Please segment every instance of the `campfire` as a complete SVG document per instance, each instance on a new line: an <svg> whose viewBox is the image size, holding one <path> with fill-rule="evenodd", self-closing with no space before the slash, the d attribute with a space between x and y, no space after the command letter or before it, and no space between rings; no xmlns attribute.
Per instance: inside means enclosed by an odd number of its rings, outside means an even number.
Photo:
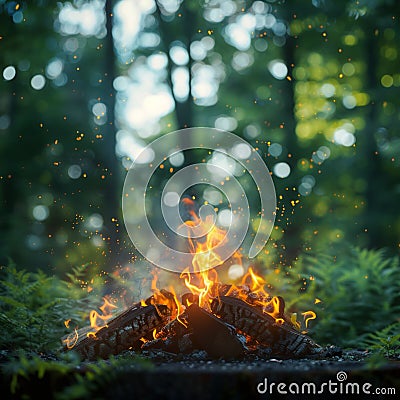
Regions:
<svg viewBox="0 0 400 400"><path fill-rule="evenodd" d="M285 302L281 296L270 296L265 289L267 282L250 267L239 285L220 283L216 268L210 266L218 265L218 254L214 250L225 238L225 231L214 225L212 220L206 220L202 227L207 233L201 237L191 238L190 232L201 225L201 221L191 207L189 220L183 226L188 230L188 243L193 254L192 265L184 270L180 276L188 291L180 296L176 294L174 288L162 289L157 288L157 275L152 281L152 295L116 315L111 312L117 307L109 298L104 298L101 314L94 310L90 312L90 326L77 330L62 339L65 351L73 350L79 353L82 358L87 360L104 359L128 350L139 352L146 350L157 350L177 354L189 354L196 350L205 350L210 357L232 359L256 352L270 357L291 358L300 358L320 353L321 349L304 331L309 321L316 318L316 314L312 311L303 312L304 321L303 327L294 315L289 316L285 314ZM231 258L237 263L241 262L241 254L237 252Z"/></svg>

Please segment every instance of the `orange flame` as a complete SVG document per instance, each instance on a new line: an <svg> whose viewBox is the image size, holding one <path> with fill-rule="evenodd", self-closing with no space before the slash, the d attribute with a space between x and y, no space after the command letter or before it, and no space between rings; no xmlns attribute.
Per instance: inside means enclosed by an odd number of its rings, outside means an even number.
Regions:
<svg viewBox="0 0 400 400"><path fill-rule="evenodd" d="M73 332L67 336L67 338L63 340L63 341L68 349L72 349L74 347L78 340L78 336L79 337L77 329L75 327L74 332Z"/></svg>
<svg viewBox="0 0 400 400"><path fill-rule="evenodd" d="M102 314L100 314L95 310L91 310L89 315L90 321L90 325L94 330L86 334L88 337L92 337L98 330L104 326L106 326L106 322L112 317L112 310L118 308L116 305L111 303L111 298L103 297L103 301L104 301L103 305L99 307Z"/></svg>
<svg viewBox="0 0 400 400"><path fill-rule="evenodd" d="M316 313L312 311L307 311L302 313L303 317L304 317L306 329L308 326L308 322L316 318Z"/></svg>
<svg viewBox="0 0 400 400"><path fill-rule="evenodd" d="M184 199L183 204L189 209L189 213L191 220L184 222L188 230L189 246L193 255L192 264L192 268L187 268L182 272L180 276L191 293L198 296L200 306L210 311L210 302L212 298L218 296L218 289L219 285L217 271L213 268L222 263L222 261L214 249L226 238L226 231L217 227L212 219L207 217L203 223L194 211L193 201L189 199ZM284 324L283 313L283 304L280 298L276 297L271 297L265 290L266 281L261 276L257 275L253 269L249 268L248 272L244 275L240 287L232 285L225 295L238 297L250 304L261 307L262 310L274 317L277 323ZM202 222L206 233L204 240L194 240L191 236L191 232L194 226L198 227ZM241 264L241 254L237 252L232 256L237 262Z"/></svg>

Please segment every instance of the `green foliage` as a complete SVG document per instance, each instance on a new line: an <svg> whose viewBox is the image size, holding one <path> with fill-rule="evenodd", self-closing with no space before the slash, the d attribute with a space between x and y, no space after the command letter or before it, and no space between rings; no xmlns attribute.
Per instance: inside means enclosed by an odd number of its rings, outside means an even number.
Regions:
<svg viewBox="0 0 400 400"><path fill-rule="evenodd" d="M400 311L400 270L398 257L385 257L384 250L371 250L352 248L336 256L324 254L317 254L313 256L305 256L296 264L296 270L299 274L300 282L305 283L304 288L298 293L288 293L289 300L288 307L303 310L311 308L317 312L317 318L312 324L312 333L314 338L322 344L328 343L345 346L360 347L366 337L377 339L386 335L398 325L394 325L386 332L384 328L388 325L396 322ZM390 338L390 343L380 343L389 347L393 344ZM317 304L313 304L316 298L322 300ZM371 334L379 335L374 338Z"/></svg>
<svg viewBox="0 0 400 400"><path fill-rule="evenodd" d="M386 357L391 357L400 356L400 321L395 323L391 324L380 330L376 332L368 334L365 339L363 343L365 346L373 351L383 355Z"/></svg>
<svg viewBox="0 0 400 400"><path fill-rule="evenodd" d="M7 267L2 267L0 271L0 321L3 329L0 338L0 348L9 350L22 349L33 351L55 350L60 344L60 338L67 333L63 321L70 318L74 323L79 323L87 313L90 306L90 299L84 297L83 291L73 283L77 281L76 272L70 275L71 282L63 281L58 278L49 276L40 270L35 273L17 269L15 265L11 264Z"/></svg>

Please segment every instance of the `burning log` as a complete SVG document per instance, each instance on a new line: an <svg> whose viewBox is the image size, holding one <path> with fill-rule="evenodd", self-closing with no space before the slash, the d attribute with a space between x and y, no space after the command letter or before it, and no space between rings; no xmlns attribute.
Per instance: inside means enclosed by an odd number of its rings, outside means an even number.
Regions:
<svg viewBox="0 0 400 400"><path fill-rule="evenodd" d="M250 336L259 343L270 348L273 356L300 358L317 353L321 348L312 339L296 330L281 317L281 324L276 322L275 318L248 304L242 300L237 298L226 296L222 296L213 300L211 304L211 309L213 313L229 324L233 325L242 332Z"/></svg>
<svg viewBox="0 0 400 400"><path fill-rule="evenodd" d="M97 358L107 358L111 355L115 355L131 348L143 337L151 333L154 329L158 329L166 324L167 319L170 315L171 311L166 305L155 305L141 306L136 304L111 320L103 327L93 334L85 335L82 339L78 339L73 349L79 353L83 359L94 360Z"/></svg>
<svg viewBox="0 0 400 400"><path fill-rule="evenodd" d="M234 327L228 325L196 304L192 304L186 310L188 317L189 326L192 331L191 339L195 347L206 351L211 357L218 358L222 357L227 358L234 358L243 354L245 349L242 341L239 340Z"/></svg>

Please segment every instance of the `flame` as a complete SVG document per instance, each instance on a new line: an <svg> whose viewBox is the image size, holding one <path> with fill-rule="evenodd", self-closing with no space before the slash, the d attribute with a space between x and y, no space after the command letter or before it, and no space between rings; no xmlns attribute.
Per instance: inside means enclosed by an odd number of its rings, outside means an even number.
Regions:
<svg viewBox="0 0 400 400"><path fill-rule="evenodd" d="M104 326L106 326L106 322L112 317L112 310L118 308L116 305L111 302L113 300L109 297L105 296L103 299L104 303L99 308L102 314L100 314L95 310L91 310L89 315L90 321L90 325L93 331L87 333L87 337L93 337L98 330Z"/></svg>
<svg viewBox="0 0 400 400"><path fill-rule="evenodd" d="M180 277L193 296L190 300L186 297L185 307L189 306L194 302L211 313L211 301L220 295L236 297L274 318L276 324L290 323L293 327L300 329L301 325L297 320L297 313L292 313L290 319L284 316L284 300L278 296L271 296L265 289L267 281L250 266L239 285L221 285L215 267L221 265L223 261L215 250L226 239L226 231L216 226L212 216L208 216L203 220L199 218L194 210L194 201L186 197L182 202L187 209L190 219L184 222L181 227L187 229L187 233L189 248L193 256L191 264L183 270ZM183 312L183 306L177 297L174 289L171 285L167 290L157 288L158 276L154 271L151 286L152 296L146 300L140 300L140 306L144 307L152 305L158 310L158 305L166 305L171 312L170 320L176 319L187 328L186 323L180 318ZM104 302L100 308L101 314L95 310L90 311L90 324L93 331L87 333L87 337L96 338L96 332L103 327L112 316L112 310L117 307L111 298L103 297ZM78 332L76 328L64 341L68 349L72 349L78 340ZM302 312L307 329L309 321L316 318L315 312L311 311ZM231 260L237 264L242 264L242 257L239 251L232 255ZM157 339L158 333L155 328L152 333L152 338ZM149 336L139 339L144 343L150 340ZM67 329L71 320L66 320L64 323ZM320 303L321 299L315 299L315 304ZM247 341L251 341L251 337L246 337ZM205 233L199 237L198 232ZM219 293L222 287L223 292Z"/></svg>
<svg viewBox="0 0 400 400"><path fill-rule="evenodd" d="M74 332L73 332L67 336L67 338L63 340L63 341L68 349L72 349L74 347L78 340L79 335L77 330L75 327Z"/></svg>
<svg viewBox="0 0 400 400"><path fill-rule="evenodd" d="M307 311L302 313L303 317L304 317L306 329L308 326L308 322L316 318L316 313L312 311Z"/></svg>
<svg viewBox="0 0 400 400"><path fill-rule="evenodd" d="M157 305L166 305L171 311L170 320L177 319L180 323L186 327L186 325L179 317L183 312L181 303L178 299L174 289L172 286L169 286L167 290L159 290L157 287L158 278L157 274L153 272L153 279L151 283L151 290L153 294L150 299L150 304L154 305L157 310ZM141 304L147 305L142 299ZM153 332L153 337L155 334Z"/></svg>
<svg viewBox="0 0 400 400"><path fill-rule="evenodd" d="M219 295L218 290L219 284L218 279L218 275L214 267L219 265L223 262L214 249L226 239L226 231L217 227L214 222L211 216L207 217L204 222L198 217L194 211L194 202L190 199L185 199L181 200L188 210L191 220L185 221L185 225L188 231L189 246L193 256L191 268L186 268L180 275L189 291L198 297L199 305L209 311L212 298ZM243 276L242 281L240 286L232 285L225 296L234 296L240 298L251 305L260 307L262 311L274 317L278 324L284 324L283 313L284 304L282 299L276 296L272 297L265 291L266 281L250 267L247 273ZM192 229L201 226L207 234L201 239L194 240L191 235ZM237 251L232 257L237 263L242 264L241 254Z"/></svg>

